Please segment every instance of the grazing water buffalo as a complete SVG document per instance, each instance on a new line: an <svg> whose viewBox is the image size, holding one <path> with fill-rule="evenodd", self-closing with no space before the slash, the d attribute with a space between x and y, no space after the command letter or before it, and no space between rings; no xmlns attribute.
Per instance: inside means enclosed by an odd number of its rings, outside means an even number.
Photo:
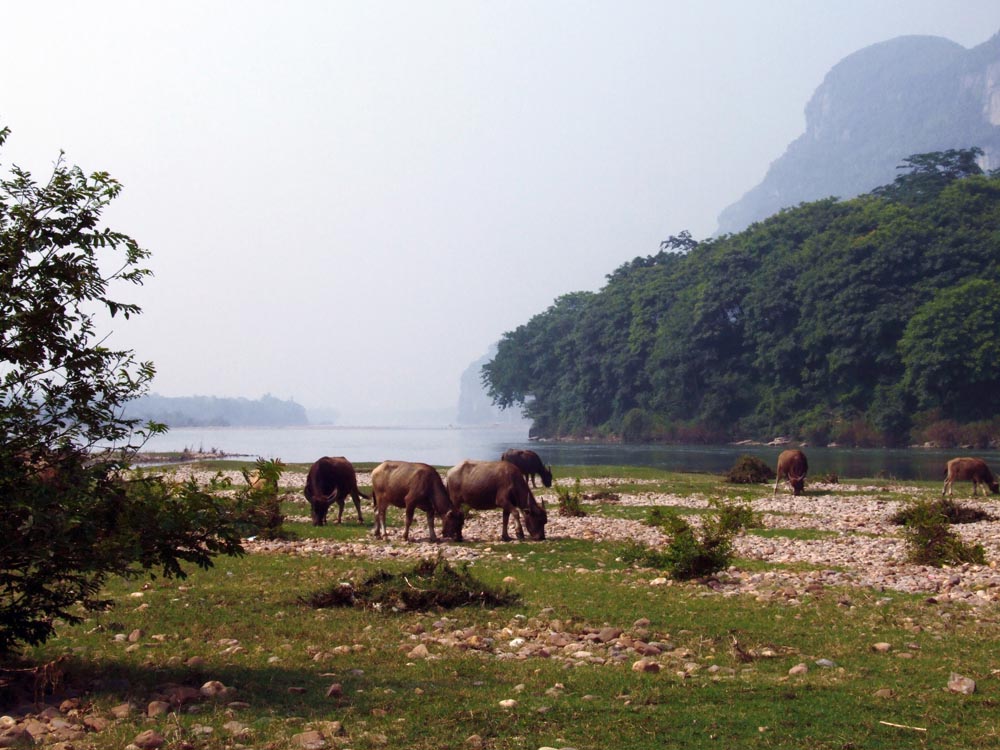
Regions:
<svg viewBox="0 0 1000 750"><path fill-rule="evenodd" d="M465 460L448 471L446 478L448 491L454 510L458 511L464 505L474 509L484 510L498 508L502 509L502 541L510 541L508 527L510 515L514 515L518 540L524 538L521 516L531 538L537 541L544 540L547 514L544 508L537 503L522 473L514 464L504 461L489 462ZM461 528L459 526L457 540L461 542Z"/></svg>
<svg viewBox="0 0 1000 750"><path fill-rule="evenodd" d="M336 501L339 506L337 524L341 523L346 497L351 495L357 510L359 523L363 523L360 497L369 497L359 492L355 470L351 462L343 457L322 457L312 464L308 473L304 493L311 506L312 522L314 526L326 525L326 517L331 504Z"/></svg>
<svg viewBox="0 0 1000 750"><path fill-rule="evenodd" d="M1000 484L984 461L977 458L962 457L952 459L947 462L946 477L941 495L952 494L953 484L956 480L971 480L973 487L973 495L977 494L979 485L983 485L983 496L987 495L986 489L987 485L993 494L1000 494Z"/></svg>
<svg viewBox="0 0 1000 750"><path fill-rule="evenodd" d="M435 513L442 518L442 536L454 538L460 534L463 515L458 509L453 509L448 492L438 471L428 464L396 461L385 461L372 471L372 497L376 508L374 533L377 538L388 537L385 518L388 505L405 508L405 523L403 539L407 541L415 510L423 510L427 515L430 541L437 541L434 526Z"/></svg>
<svg viewBox="0 0 1000 750"><path fill-rule="evenodd" d="M530 477L531 487L536 487L535 475L540 476L544 487L549 488L552 484L552 474L550 466L545 466L537 453L531 450L509 449L502 454L501 460L512 463L520 469L526 480Z"/></svg>
<svg viewBox="0 0 1000 750"><path fill-rule="evenodd" d="M808 464L805 454L800 450L794 449L783 451L779 456L777 466L777 477L773 494L777 493L779 484L783 478L787 480L795 496L801 495L803 491L805 478L808 470Z"/></svg>

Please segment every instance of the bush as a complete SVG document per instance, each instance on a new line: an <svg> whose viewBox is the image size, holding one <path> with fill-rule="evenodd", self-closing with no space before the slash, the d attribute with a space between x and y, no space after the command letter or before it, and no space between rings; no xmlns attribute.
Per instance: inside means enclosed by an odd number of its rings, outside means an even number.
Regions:
<svg viewBox="0 0 1000 750"><path fill-rule="evenodd" d="M665 559L664 569L675 579L686 580L711 574L727 567L732 557L731 534L727 532L717 523L711 523L709 518L705 518L702 527L700 540L694 527L686 520L678 515L668 515L664 529L672 538L663 552Z"/></svg>
<svg viewBox="0 0 1000 750"><path fill-rule="evenodd" d="M751 455L742 455L726 474L726 481L730 483L745 484L757 484L771 481L777 478L774 470L761 459Z"/></svg>
<svg viewBox="0 0 1000 750"><path fill-rule="evenodd" d="M295 538L297 535L282 528L285 517L281 512L281 497L279 491L279 481L286 465L279 459L269 460L258 458L253 472L243 471L246 486L238 489L237 496L241 508L240 520L251 528L246 535L254 535L266 540Z"/></svg>
<svg viewBox="0 0 1000 750"><path fill-rule="evenodd" d="M930 510L943 516L949 524L965 524L993 520L993 516L980 509L962 505L949 498L943 497L932 501L926 501ZM911 504L898 511L890 517L891 524L900 525L910 525L912 521L919 520L924 511L915 504Z"/></svg>
<svg viewBox="0 0 1000 750"><path fill-rule="evenodd" d="M713 499L708 502L716 510L718 523L722 531L734 535L745 529L752 528L763 528L764 524L760 513L753 511L751 502L739 500L730 503L717 499Z"/></svg>
<svg viewBox="0 0 1000 750"><path fill-rule="evenodd" d="M557 486L556 490L558 502L558 514L564 516L576 517L585 516L586 512L582 508L582 495L579 477L575 482L572 490L567 487Z"/></svg>
<svg viewBox="0 0 1000 750"><path fill-rule="evenodd" d="M913 563L938 567L948 564L970 563L985 564L985 551L980 544L968 545L950 527L947 516L940 510L938 503L921 500L912 503L907 509L907 521L902 532L908 546L908 559Z"/></svg>
<svg viewBox="0 0 1000 750"><path fill-rule="evenodd" d="M675 512L656 507L650 510L646 523L662 529L671 538L664 550L640 553L635 550L625 552L626 561L635 561L666 570L674 579L683 580L705 576L723 569L729 565L732 557L732 537L744 528L763 526L758 514L754 513L748 503L731 504L715 499L711 503L716 512L703 515L700 533L685 519Z"/></svg>

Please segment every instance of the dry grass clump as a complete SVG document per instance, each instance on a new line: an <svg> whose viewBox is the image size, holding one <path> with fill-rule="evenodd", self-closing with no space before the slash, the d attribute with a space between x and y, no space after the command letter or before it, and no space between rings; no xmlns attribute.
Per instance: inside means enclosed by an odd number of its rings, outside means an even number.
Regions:
<svg viewBox="0 0 1000 750"><path fill-rule="evenodd" d="M730 483L745 484L757 484L773 480L776 476L774 471L758 457L745 454L741 456L726 474L726 481Z"/></svg>
<svg viewBox="0 0 1000 750"><path fill-rule="evenodd" d="M456 568L439 558L422 560L409 570L398 573L379 570L370 575L356 587L349 583L340 583L315 593L303 601L314 608L343 607L356 607L364 609L387 609L403 611L422 611L470 606L494 607L513 604L520 600L519 594L503 589L495 589L474 578L464 564Z"/></svg>

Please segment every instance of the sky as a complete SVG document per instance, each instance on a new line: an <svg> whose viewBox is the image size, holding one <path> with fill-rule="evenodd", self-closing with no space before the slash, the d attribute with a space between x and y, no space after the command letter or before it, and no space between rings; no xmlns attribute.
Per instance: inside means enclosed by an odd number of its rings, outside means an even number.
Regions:
<svg viewBox="0 0 1000 750"><path fill-rule="evenodd" d="M688 229L698 240L714 233L718 214L761 180L768 167L805 128L804 106L831 67L860 48L906 34L938 35L972 48L1000 31L1000 3L995 0L623 0L279 2L57 2L5 3L0 38L6 64L0 83L0 123L12 131L0 154L3 174L13 163L45 178L60 152L86 172L107 171L126 186L104 218L150 251L151 279L118 295L143 307L142 316L115 323L110 343L156 365L152 390L164 396L289 397L309 408L336 409L343 425L401 421L416 411L456 409L461 372L494 343L568 292L599 289L614 269L636 256L655 254L662 239Z"/></svg>

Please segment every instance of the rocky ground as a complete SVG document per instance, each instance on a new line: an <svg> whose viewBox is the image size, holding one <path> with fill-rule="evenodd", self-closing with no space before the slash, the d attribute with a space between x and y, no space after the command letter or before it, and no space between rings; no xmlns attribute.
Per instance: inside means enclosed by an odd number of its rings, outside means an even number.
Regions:
<svg viewBox="0 0 1000 750"><path fill-rule="evenodd" d="M982 544L991 563L938 569L908 564L899 529L888 520L909 498L929 491L901 485L873 486L848 484L808 484L806 496L766 495L751 502L768 529L817 530L816 539L742 534L734 541L737 558L801 565L805 570L783 567L752 573L735 566L699 584L677 584L656 570L638 571L635 586L699 586L703 596L749 596L791 607L832 587L857 587L870 592L891 590L925 594L929 603L965 602L977 609L994 608L1000 599L1000 520L952 527L966 540ZM544 658L563 662L567 668L599 666L675 674L684 680L702 674L711 679L734 678L739 672L701 659L683 643L684 634L651 633L644 618L623 628L564 621L547 608L533 617L518 616L490 627L468 627L452 617L426 618L402 633L399 646L411 660L440 658L441 653L456 649L498 660ZM0 748L41 743L62 750L86 747L85 737L137 712L153 717L175 711L198 712L205 703L223 702L233 718L248 707L232 689L212 680L198 687L163 685L141 705L123 703L104 716L82 708L80 700L72 697L38 711L25 708L0 717ZM305 538L290 542L247 541L250 553L363 557L369 559L410 559L439 555L458 562L517 554L520 543L500 543L500 513L471 513L463 533L470 544L428 543L425 519L419 513L408 544L401 539L402 528L393 525L390 541L370 537L348 542ZM584 493L611 486L618 500L584 500L585 517L568 517L557 514L555 490L536 490L549 507L548 539L572 538L599 541L632 541L658 548L667 541L660 531L639 521L608 517L601 505L707 508L710 498L701 494L681 495L641 490L650 481L581 480ZM340 722L314 722L289 739L291 747L336 747L348 742ZM300 504L301 511L287 519L306 538L310 534L308 507L302 495L305 472L286 472L281 480L286 499ZM128 748L199 747L199 737L171 737L149 729L134 738ZM252 736L249 728L235 719L220 727L203 726L206 738L214 732L237 748ZM748 661L789 656L778 647L734 643L715 645L737 651ZM311 655L319 664L339 654L364 651L364 643L341 643ZM837 667L823 658L795 665L789 675ZM871 648L907 657L915 644L874 643ZM116 634L124 647L157 637L137 632ZM973 690L967 679L955 674L945 687L958 693ZM1000 510L990 500L961 501L1000 516ZM557 702L564 687L556 682L546 695ZM218 644L223 654L243 646L228 640ZM198 482L207 482L214 473L193 472ZM370 500L362 505L367 523L372 519ZM227 474L236 485L245 481L237 471ZM506 702L511 709L518 701L517 688ZM180 466L176 474L185 479L193 470ZM343 688L334 682L327 693L336 696ZM370 485L370 474L359 474L359 484ZM46 665L57 682L59 666ZM348 507L344 518L353 519L353 507ZM624 484L639 491L621 492ZM475 736L466 745L477 748Z"/></svg>
<svg viewBox="0 0 1000 750"><path fill-rule="evenodd" d="M989 511L997 520L952 526L965 541L982 544L990 564L937 568L908 564L900 529L889 520L909 499L928 491L902 484L873 485L808 483L806 495L797 497L784 493L753 500L752 509L762 514L766 529L810 529L825 532L819 539L798 539L780 536L739 535L734 544L737 557L784 563L801 563L817 569L805 572L782 570L750 574L732 568L713 583L720 592L754 594L779 582L782 588L811 585L821 580L825 585L843 585L926 594L945 600L964 600L977 605L1000 601L1000 509L991 500L962 499L963 504ZM403 542L399 528L390 528L392 539L349 542L309 539L288 542L249 542L250 551L305 555L350 555L378 559L416 558L439 554L450 560L470 560L489 555L507 554L506 544L500 542L500 513L471 513L463 533L468 542L491 542L490 547L429 543L422 513L415 519L410 543ZM550 510L546 534L548 539L571 538L599 541L635 541L655 548L667 540L658 530L639 521L604 517L595 513L602 501L584 502L588 516L568 517L555 513L556 490L537 488L536 497L547 502ZM615 504L650 507L660 506L708 508L709 498L701 494L681 495L652 492L621 493L620 485L638 486L658 484L654 480L590 479L580 481L584 493L610 486L619 497ZM281 479L288 498L301 503L302 513L287 520L301 525L303 536L308 536L308 507L302 495L305 472L286 472ZM370 485L370 474L358 473L359 485ZM194 472L197 480L208 482L209 472ZM227 473L234 483L244 481L237 471ZM371 517L370 502L362 505L366 519ZM571 486L575 480L556 480L557 485ZM353 518L353 507L348 506L344 518ZM179 476L188 476L192 472L180 469ZM653 570L650 581L662 578Z"/></svg>

